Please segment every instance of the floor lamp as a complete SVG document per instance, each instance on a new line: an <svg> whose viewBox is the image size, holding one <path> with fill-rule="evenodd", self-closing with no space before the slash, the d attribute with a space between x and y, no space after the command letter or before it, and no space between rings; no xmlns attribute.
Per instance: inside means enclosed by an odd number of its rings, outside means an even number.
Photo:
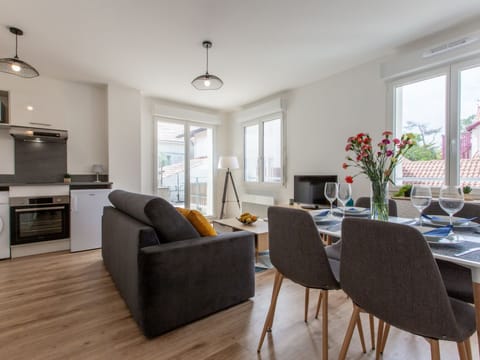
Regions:
<svg viewBox="0 0 480 360"><path fill-rule="evenodd" d="M238 195L232 174L230 169L238 169L239 165L237 157L233 156L220 156L218 164L218 169L226 169L226 172L223 193L222 200L222 204L220 216L220 219L222 219L224 214L225 203L227 202L226 197L229 179L230 179L233 187L234 192L239 209L240 209L240 204Z"/></svg>

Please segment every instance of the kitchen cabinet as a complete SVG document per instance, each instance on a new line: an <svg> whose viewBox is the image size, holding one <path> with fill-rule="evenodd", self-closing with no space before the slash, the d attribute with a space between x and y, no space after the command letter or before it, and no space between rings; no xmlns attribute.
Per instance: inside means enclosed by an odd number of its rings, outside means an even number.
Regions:
<svg viewBox="0 0 480 360"><path fill-rule="evenodd" d="M83 190L71 190L71 196L70 239L70 246L71 252L93 249L101 247L101 224L104 206L109 205L108 196L110 189L85 189Z"/></svg>
<svg viewBox="0 0 480 360"><path fill-rule="evenodd" d="M10 111L10 125L52 129L65 129L66 125L65 117L66 115L63 99L64 95L55 87L51 87L47 90L38 88L36 86L20 89L12 89L9 91Z"/></svg>
<svg viewBox="0 0 480 360"><path fill-rule="evenodd" d="M0 191L0 259L10 258L10 232L9 227L10 229L9 214L9 191Z"/></svg>

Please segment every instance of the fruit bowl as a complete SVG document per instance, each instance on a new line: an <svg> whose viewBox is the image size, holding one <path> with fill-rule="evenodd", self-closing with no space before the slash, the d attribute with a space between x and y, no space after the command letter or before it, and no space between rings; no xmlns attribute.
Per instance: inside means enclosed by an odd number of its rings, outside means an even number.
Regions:
<svg viewBox="0 0 480 360"><path fill-rule="evenodd" d="M248 225L252 224L257 221L258 217L255 215L254 215L247 212L242 214L238 217L236 219L243 224Z"/></svg>

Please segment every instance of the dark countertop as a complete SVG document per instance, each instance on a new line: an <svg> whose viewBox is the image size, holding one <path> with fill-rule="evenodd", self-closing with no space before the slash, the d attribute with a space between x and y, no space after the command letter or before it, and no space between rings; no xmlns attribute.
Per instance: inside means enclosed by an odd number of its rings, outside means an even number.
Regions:
<svg viewBox="0 0 480 360"><path fill-rule="evenodd" d="M57 182L53 183L0 183L0 191L8 191L10 186L46 186L61 185L65 185L70 186L71 189L89 189L102 188L107 189L111 188L112 182L73 182L69 184L62 182Z"/></svg>

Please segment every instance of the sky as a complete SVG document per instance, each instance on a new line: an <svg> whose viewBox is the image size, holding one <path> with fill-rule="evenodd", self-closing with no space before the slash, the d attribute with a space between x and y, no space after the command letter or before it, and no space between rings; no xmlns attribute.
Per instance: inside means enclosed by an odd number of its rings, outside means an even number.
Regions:
<svg viewBox="0 0 480 360"><path fill-rule="evenodd" d="M447 75L439 76L407 85L401 87L403 98L402 108L403 116L403 125L408 121L424 123L428 124L432 128L442 128L444 133L445 124L446 102L446 89ZM465 118L477 112L477 101L480 100L480 66L460 71L460 91L461 95L460 104L460 110L461 118Z"/></svg>

